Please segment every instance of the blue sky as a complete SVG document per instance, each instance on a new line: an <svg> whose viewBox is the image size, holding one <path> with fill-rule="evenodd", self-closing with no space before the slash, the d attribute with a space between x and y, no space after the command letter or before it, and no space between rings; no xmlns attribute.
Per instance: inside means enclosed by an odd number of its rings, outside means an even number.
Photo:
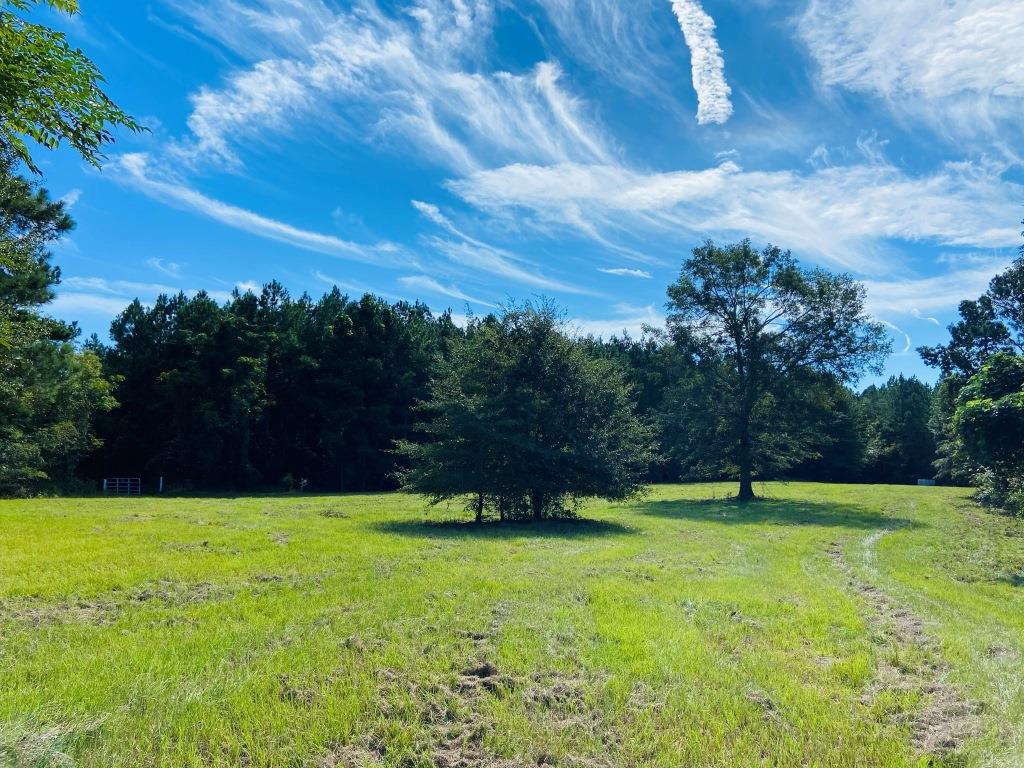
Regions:
<svg viewBox="0 0 1024 768"><path fill-rule="evenodd" d="M1016 255L1024 209L1024 56L1024 8L1018 0L820 0L782 3L763 0L386 0L348 3L328 0L83 0L81 16L55 22L96 61L108 79L110 95L152 130L143 136L120 135L100 173L64 150L40 157L47 187L70 203L79 228L54 253L65 277L52 312L104 337L113 315L136 296L148 302L161 292L205 289L218 298L277 277L294 293L320 294L334 284L350 292L423 300L433 308L482 313L505 301L543 294L562 303L576 328L606 335L662 322L666 286L691 248L706 237L729 241L745 236L791 249L802 262L850 272L868 283L870 309L894 334L889 370L932 377L912 349L941 339L960 299L973 297Z"/></svg>

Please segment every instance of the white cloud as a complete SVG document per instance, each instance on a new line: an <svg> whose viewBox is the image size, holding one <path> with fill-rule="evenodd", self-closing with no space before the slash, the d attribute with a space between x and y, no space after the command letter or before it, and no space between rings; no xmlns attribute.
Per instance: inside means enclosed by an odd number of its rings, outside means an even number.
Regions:
<svg viewBox="0 0 1024 768"><path fill-rule="evenodd" d="M578 219L599 230L624 227L664 238L664 232L691 240L695 236L747 236L793 248L801 256L864 273L883 274L896 266L886 254L889 239L983 248L1009 247L1018 244L1019 201L1024 198L1024 186L1001 179L1002 169L991 164L947 163L929 175L911 176L892 165L880 163L824 167L805 175L791 171L747 171L729 161L716 167L695 171L643 173L622 166L565 164L549 166L512 165L448 182L449 188L471 204L488 212L522 216L524 210L547 222L579 230Z"/></svg>
<svg viewBox="0 0 1024 768"><path fill-rule="evenodd" d="M896 354L903 355L907 354L912 349L912 340L911 336L898 326L891 322L883 319L877 319L884 326L888 328L896 334L904 336L904 347Z"/></svg>
<svg viewBox="0 0 1024 768"><path fill-rule="evenodd" d="M963 300L975 299L986 290L991 279L1007 267L1010 261L1003 259L994 259L982 265L976 265L929 277L912 277L894 280L865 280L867 291L867 308L874 314L902 314L939 324L937 319L923 316L925 312L952 310Z"/></svg>
<svg viewBox="0 0 1024 768"><path fill-rule="evenodd" d="M435 250L443 254L451 261L460 266L488 273L495 277L504 278L539 289L576 294L595 295L592 291L580 287L546 275L534 265L519 261L518 257L506 250L495 247L474 239L469 239L458 241L441 238L431 238L429 242Z"/></svg>
<svg viewBox="0 0 1024 768"><path fill-rule="evenodd" d="M242 293L252 293L258 295L262 292L262 286L257 282L249 280L250 281L240 281L236 283L235 288Z"/></svg>
<svg viewBox="0 0 1024 768"><path fill-rule="evenodd" d="M625 276L645 279L649 279L653 276L648 272L643 270L630 268L598 268L598 271L607 274L619 276Z"/></svg>
<svg viewBox="0 0 1024 768"><path fill-rule="evenodd" d="M458 265L546 290L550 290L581 294L591 293L576 286L544 275L539 269L507 250L493 246L462 231L435 205L413 199L412 204L422 215L454 236L456 240L436 237L428 238L427 242L436 250Z"/></svg>
<svg viewBox="0 0 1024 768"><path fill-rule="evenodd" d="M373 246L366 246L321 233L300 228L206 196L175 178L163 176L152 168L149 155L142 153L132 153L113 158L108 162L107 169L118 181L135 188L153 198L202 215L251 234L307 250L351 260L380 264L394 262L396 247L392 244L384 243Z"/></svg>
<svg viewBox="0 0 1024 768"><path fill-rule="evenodd" d="M136 298L146 302L151 302L160 294L176 295L180 289L169 285L110 279L92 276L68 276L63 278L57 289L54 301L48 305L48 310L57 317L73 318L83 315L111 318L119 314Z"/></svg>
<svg viewBox="0 0 1024 768"><path fill-rule="evenodd" d="M807 159L808 164L817 170L828 167L832 164L831 152L825 145L817 145Z"/></svg>
<svg viewBox="0 0 1024 768"><path fill-rule="evenodd" d="M73 188L63 195L60 199L64 204L67 209L72 208L80 199L83 193L81 189Z"/></svg>
<svg viewBox="0 0 1024 768"><path fill-rule="evenodd" d="M123 280L110 280L105 278L80 276L71 276L62 278L61 285L62 287L122 296L132 295L147 296L156 296L160 294L176 294L180 289L165 284L136 282Z"/></svg>
<svg viewBox="0 0 1024 768"><path fill-rule="evenodd" d="M937 326L941 326L940 322L937 318L929 316L925 316L919 309L915 308L911 310L911 315L917 319L926 321L931 323Z"/></svg>
<svg viewBox="0 0 1024 768"><path fill-rule="evenodd" d="M463 292L456 285L445 285L433 278L425 275L398 277L398 282L407 287L460 300L493 308L495 304L471 296Z"/></svg>
<svg viewBox="0 0 1024 768"><path fill-rule="evenodd" d="M192 97L193 109L188 121L190 135L177 143L175 153L191 164L218 162L233 169L242 166L234 145L264 139L268 131L285 133L304 118L314 118L334 133L406 150L415 146L418 154L462 173L495 162L593 161L609 158L604 139L585 116L585 106L562 89L558 64L543 61L527 73L483 72L478 57L494 12L489 2L465 0L450 3L422 0L394 19L372 4L360 5L350 12L332 12L315 0L266 0L258 10L249 9L242 31L222 29L210 20L232 15L234 0L217 0L212 3L179 3L179 11L252 64L231 74L220 87L204 87ZM281 21L295 13L302 19L291 25Z"/></svg>
<svg viewBox="0 0 1024 768"><path fill-rule="evenodd" d="M613 336L621 336L626 333L635 338L641 336L646 326L660 328L664 326L665 316L652 306L640 307L625 305L615 305L613 317L601 318L571 318L567 324L569 330L573 335L582 336L590 335L607 339Z"/></svg>
<svg viewBox="0 0 1024 768"><path fill-rule="evenodd" d="M58 291L57 295L47 308L48 312L57 317L68 318L75 317L85 314L106 317L114 317L126 308L130 301L108 295L74 291Z"/></svg>
<svg viewBox="0 0 1024 768"><path fill-rule="evenodd" d="M176 278L181 278L183 265L179 263L166 261L160 258L152 257L145 262L153 269L169 277Z"/></svg>
<svg viewBox="0 0 1024 768"><path fill-rule="evenodd" d="M716 25L697 0L672 0L672 7L690 50L693 86L698 96L697 122L702 125L710 123L724 124L732 114L731 89L725 79L722 52L714 33Z"/></svg>
<svg viewBox="0 0 1024 768"><path fill-rule="evenodd" d="M1024 34L1024 14L1019 0L904 0L894 3L887 0L812 0L798 23L798 31L819 66L823 84L880 96L896 110L921 116L952 132L994 130L1001 122L1019 130L1019 117L1024 95L1024 59L1020 47Z"/></svg>
<svg viewBox="0 0 1024 768"><path fill-rule="evenodd" d="M664 9L664 0L631 0L627 3L620 0L536 0L543 8L559 39L574 59L601 73L603 77L643 97L654 97L660 102L669 97L663 85L666 71L666 52L659 44L657 11Z"/></svg>
<svg viewBox="0 0 1024 768"><path fill-rule="evenodd" d="M391 295L376 291L362 284L326 274L318 270L314 270L312 274L316 280L332 288L336 287L350 295L358 295L371 294L393 299L398 297Z"/></svg>
<svg viewBox="0 0 1024 768"><path fill-rule="evenodd" d="M438 225L450 230L454 230L454 226L450 220L443 214L438 206L428 203L412 199L411 203L415 209L427 218Z"/></svg>

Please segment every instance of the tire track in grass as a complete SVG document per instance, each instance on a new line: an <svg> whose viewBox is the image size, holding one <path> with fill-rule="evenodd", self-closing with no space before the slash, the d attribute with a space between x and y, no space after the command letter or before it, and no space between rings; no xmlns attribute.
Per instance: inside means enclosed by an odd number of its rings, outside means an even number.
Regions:
<svg viewBox="0 0 1024 768"><path fill-rule="evenodd" d="M924 623L914 612L877 586L862 578L848 560L841 541L830 543L828 553L833 563L846 578L849 586L866 604L869 610L866 619L872 630L887 641L892 652L881 659L873 682L862 698L862 703L870 707L884 695L918 695L924 704L905 716L897 715L894 719L909 726L914 747L923 754L945 755L956 751L977 731L979 705L964 698L948 680L950 668L942 658L940 645L926 630ZM872 532L861 542L862 558L869 571L874 572L873 563L876 543L895 529L880 529Z"/></svg>

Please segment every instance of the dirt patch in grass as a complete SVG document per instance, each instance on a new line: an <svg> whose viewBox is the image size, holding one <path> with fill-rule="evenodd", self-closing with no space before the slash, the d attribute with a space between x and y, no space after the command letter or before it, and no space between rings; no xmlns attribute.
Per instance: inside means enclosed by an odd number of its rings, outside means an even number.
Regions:
<svg viewBox="0 0 1024 768"><path fill-rule="evenodd" d="M367 768L383 765L384 751L382 743L370 739L355 743L332 746L322 760L317 764L317 768Z"/></svg>
<svg viewBox="0 0 1024 768"><path fill-rule="evenodd" d="M835 542L830 545L829 557L848 580L848 584L870 608L867 619L873 632L888 643L893 653L880 662L875 677L862 699L862 703L870 707L887 695L919 695L925 704L911 714L909 725L914 747L923 754L944 755L957 751L977 730L979 706L963 697L948 680L949 667L941 658L941 647L927 632L923 621L908 608L876 586L862 580L846 559L841 543ZM887 531L876 531L865 540L865 547L872 548Z"/></svg>
<svg viewBox="0 0 1024 768"><path fill-rule="evenodd" d="M71 623L101 626L113 623L119 614L119 607L115 602L104 600L68 600L58 603L50 603L35 599L19 599L0 601L0 621L13 621L30 625L35 628L58 624L67 624Z"/></svg>
<svg viewBox="0 0 1024 768"><path fill-rule="evenodd" d="M531 764L526 762L504 758L494 754L484 746L485 735L490 730L488 720L482 711L485 697L492 695L500 695L516 686L514 679L501 673L493 663L482 661L471 664L460 674L455 682L434 682L423 685L415 685L393 670L380 670L380 698L382 702L392 702L400 699L402 693L406 693L412 700L417 720L426 727L427 739L424 756L437 768L515 768ZM389 717L399 714L391 711L391 705L383 703L382 714Z"/></svg>
<svg viewBox="0 0 1024 768"><path fill-rule="evenodd" d="M0 621L8 620L24 623L34 627L74 623L101 626L112 624L127 610L139 604L155 604L165 606L189 606L209 601L229 598L235 594L233 590L206 582L193 583L170 580L148 582L128 592L114 591L89 599L71 597L58 602L50 602L35 598L8 599L0 601Z"/></svg>
<svg viewBox="0 0 1024 768"><path fill-rule="evenodd" d="M158 602L173 606L182 606L231 597L235 593L223 586L219 586L208 582L186 582L174 580L160 580L146 583L129 594L132 601L141 603L152 602Z"/></svg>
<svg viewBox="0 0 1024 768"><path fill-rule="evenodd" d="M1014 649L1010 647L996 644L997 645L990 645L986 650L986 655L988 658L1001 660L1014 661L1020 658L1020 654Z"/></svg>
<svg viewBox="0 0 1024 768"><path fill-rule="evenodd" d="M319 515L323 517L337 519L347 519L351 516L347 513L337 509L327 509L319 511Z"/></svg>
<svg viewBox="0 0 1024 768"><path fill-rule="evenodd" d="M311 706L321 698L320 692L311 688L300 686L294 683L288 675L280 675L278 680L279 684L278 696L281 701L285 701L300 706Z"/></svg>
<svg viewBox="0 0 1024 768"><path fill-rule="evenodd" d="M96 734L102 725L102 718L74 725L44 725L37 723L0 723L0 765L13 768L75 768L78 764L70 755L68 745L78 739L88 738Z"/></svg>
<svg viewBox="0 0 1024 768"><path fill-rule="evenodd" d="M496 753L485 743L495 727L488 710L493 699L510 699L519 703L542 727L577 734L583 731L592 736L609 730L588 701L589 680L558 672L543 672L528 678L510 674L487 656L490 633L480 631L475 639L476 653L461 669L441 678L425 682L415 682L399 671L384 668L378 672L379 715L382 722L413 722L419 726L415 758L438 768L523 768L539 766L611 766L600 758L565 756L558 757L542 752L507 757ZM322 760L321 768L382 765L387 751L383 731L376 731L348 744L335 746ZM496 609L492 629L499 627L505 611ZM606 743L610 746L617 743L613 737Z"/></svg>

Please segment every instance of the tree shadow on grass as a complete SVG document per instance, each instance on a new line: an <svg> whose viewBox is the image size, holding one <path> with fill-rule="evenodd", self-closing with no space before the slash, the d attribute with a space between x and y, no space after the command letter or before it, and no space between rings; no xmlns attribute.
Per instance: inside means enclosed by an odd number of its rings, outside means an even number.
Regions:
<svg viewBox="0 0 1024 768"><path fill-rule="evenodd" d="M421 520L394 520L375 523L370 526L378 532L423 538L443 539L462 538L491 539L545 539L579 539L601 537L633 535L637 532L628 526L616 522L583 518L560 518L538 521L487 521L482 523L460 520L425 521Z"/></svg>
<svg viewBox="0 0 1024 768"><path fill-rule="evenodd" d="M744 503L731 499L715 500L660 500L641 503L636 507L641 514L675 519L746 525L751 524L806 525L860 529L920 528L927 524L906 518L888 515L856 505L772 499L761 499Z"/></svg>
<svg viewBox="0 0 1024 768"><path fill-rule="evenodd" d="M998 577L995 581L996 583L1005 584L1014 587L1024 587L1024 572L1011 574Z"/></svg>

